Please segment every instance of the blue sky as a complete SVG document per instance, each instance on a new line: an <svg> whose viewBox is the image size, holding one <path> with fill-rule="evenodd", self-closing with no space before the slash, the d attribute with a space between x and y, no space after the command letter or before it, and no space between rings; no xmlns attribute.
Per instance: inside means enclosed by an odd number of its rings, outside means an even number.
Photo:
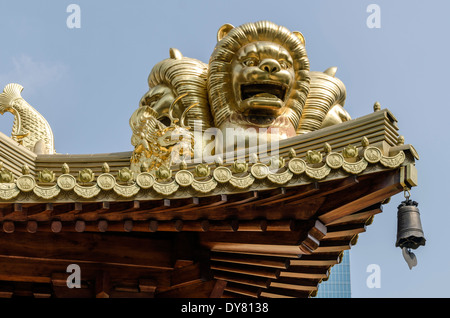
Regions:
<svg viewBox="0 0 450 318"><path fill-rule="evenodd" d="M450 219L446 201L449 173L446 165L449 157L448 136L449 115L448 96L450 65L447 61L450 55L447 32L450 28L450 1L384 1L378 0L300 1L233 0L221 1L182 0L162 1L44 1L0 0L0 87L14 81L24 86L23 97L43 114L53 128L57 153L85 154L131 151L129 118L147 89L147 77L154 64L169 56L169 48L176 47L186 56L207 62L216 42L216 32L223 23L238 25L259 20L269 20L304 34L312 71L322 71L331 66L338 66L337 75L347 86L346 110L355 118L371 113L374 101L380 101L382 108L389 108L399 121L400 132L418 151L421 159L417 163L420 185L412 190L412 199L418 201L427 244L415 251L419 265L410 270L404 261L400 249L395 247L397 206L403 199L402 194L393 197L351 250L351 272L353 297L450 297L450 252L445 237ZM72 3L79 5L81 10L81 29L67 28L67 6ZM378 264L381 270L381 288L367 288L366 280L370 273L365 270L370 264ZM366 22L370 14L366 9L372 3L380 7L381 28L368 28ZM13 117L7 114L0 117L0 131L9 135Z"/></svg>

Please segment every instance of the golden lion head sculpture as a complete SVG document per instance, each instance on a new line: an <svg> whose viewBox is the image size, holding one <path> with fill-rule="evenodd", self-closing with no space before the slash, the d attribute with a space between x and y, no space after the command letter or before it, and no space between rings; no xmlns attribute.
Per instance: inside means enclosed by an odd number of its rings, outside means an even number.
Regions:
<svg viewBox="0 0 450 318"><path fill-rule="evenodd" d="M210 59L208 74L208 90L215 127L248 127L279 128L290 137L294 136L301 117L304 104L308 95L310 79L309 72L309 60L306 53L304 38L300 32L292 32L267 20L254 23L248 23L237 27L227 24L221 27L218 32L218 42Z"/></svg>
<svg viewBox="0 0 450 318"><path fill-rule="evenodd" d="M263 133L270 135L269 139L284 139L349 120L350 116L343 108L346 96L345 85L335 77L336 68L332 67L323 72L311 72L303 35L297 31L292 32L284 27L268 21L260 21L235 27L230 24L223 25L217 32L217 43L207 64L192 58L185 57L176 49L170 49L170 57L156 64L150 73L148 80L149 90L141 99L139 107L149 107L155 111L153 117L163 125L170 126L174 118L184 118L188 127L198 127L202 133L209 128L217 128L225 133L228 128L249 129L260 138ZM133 134L138 135L141 140L146 133L134 129ZM146 140L152 140L151 136L146 136ZM201 143L205 146L204 139Z"/></svg>

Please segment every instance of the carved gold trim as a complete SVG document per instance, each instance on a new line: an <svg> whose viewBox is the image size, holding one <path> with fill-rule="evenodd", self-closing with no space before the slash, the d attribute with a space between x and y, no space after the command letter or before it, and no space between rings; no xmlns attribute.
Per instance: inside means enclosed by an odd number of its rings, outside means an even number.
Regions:
<svg viewBox="0 0 450 318"><path fill-rule="evenodd" d="M113 190L117 195L128 198L138 195L140 190L152 189L162 196L168 196L177 192L180 186L184 188L191 186L194 191L204 194L215 190L218 184L228 184L237 190L247 189L256 182L263 182L267 180L277 185L283 185L289 182L295 176L305 175L315 180L324 180L330 175L331 170L344 172L357 175L365 171L369 164L377 165L381 168L395 169L405 163L406 157L405 152L401 150L394 156L385 156L379 148L372 146L366 145L363 152L359 155L350 147L346 147L346 152L352 151L353 157L349 157L349 152L346 159L341 152L326 151L324 156L318 152L310 152L310 157L314 155L317 160L309 159L309 164L303 159L294 157L295 153L287 159L280 157L280 168L285 170L280 173L270 172L269 163L254 163L247 174L248 163L243 162L235 163L232 169L222 166L211 169L211 177L207 180L196 180L192 172L185 169L176 172L173 179L166 183L157 180L151 172L141 172L136 175L136 179L128 181L134 183L125 185L117 183L117 179L105 169L98 177L94 185L90 186L85 186L74 176L68 173L69 168L63 170L63 174L56 179L56 184L51 186L37 185L35 178L29 174L20 175L14 183L0 183L0 200L12 200L22 193L32 192L38 197L45 200L52 199L58 196L62 189L70 195L70 191L83 198L88 199L95 198L100 192ZM92 179L93 174L89 173L83 180ZM165 168L168 174L172 175L170 168ZM247 175L240 176L243 172ZM90 172L84 169L85 173ZM321 163L317 162L321 158Z"/></svg>
<svg viewBox="0 0 450 318"><path fill-rule="evenodd" d="M77 184L74 188L74 192L78 195L86 199L88 199L92 198L96 196L100 193L101 189L97 184L92 186L86 187L88 186L81 186Z"/></svg>
<svg viewBox="0 0 450 318"><path fill-rule="evenodd" d="M36 186L33 188L33 192L38 196L44 199L51 199L57 196L60 192L60 188L56 185L50 187L46 187Z"/></svg>
<svg viewBox="0 0 450 318"><path fill-rule="evenodd" d="M140 188L140 187L135 184L129 185L122 185L116 184L113 188L115 192L119 195L127 198L131 197L135 195L139 192Z"/></svg>
<svg viewBox="0 0 450 318"><path fill-rule="evenodd" d="M269 174L270 172L269 168L265 165L261 163L255 163L251 168L251 174L257 179L262 179L266 178Z"/></svg>
<svg viewBox="0 0 450 318"><path fill-rule="evenodd" d="M4 200L10 200L14 198L18 195L19 195L20 191L16 185L17 184L11 183L0 183L0 198Z"/></svg>
<svg viewBox="0 0 450 318"><path fill-rule="evenodd" d="M293 173L289 170L287 170L281 173L272 173L268 175L268 179L272 182L277 184L282 185L286 183L292 179L293 175Z"/></svg>
<svg viewBox="0 0 450 318"><path fill-rule="evenodd" d="M352 174L358 174L365 170L368 164L368 162L364 159L362 159L357 162L352 163L350 162L344 162L342 166L345 171Z"/></svg>
<svg viewBox="0 0 450 318"><path fill-rule="evenodd" d="M252 175L248 174L247 176L243 177L238 177L232 176L229 182L235 187L240 188L238 189L243 189L247 188L251 185L252 185L255 179Z"/></svg>
<svg viewBox="0 0 450 318"><path fill-rule="evenodd" d="M112 175L108 173L104 173L100 175L99 175L97 179L97 185L103 190L108 191L106 190L111 190L115 187L116 183L116 180L113 175Z"/></svg>
<svg viewBox="0 0 450 318"><path fill-rule="evenodd" d="M405 159L405 155L403 151L400 151L397 155L390 157L382 156L380 160L380 163L385 167L393 169L398 167L402 164Z"/></svg>
<svg viewBox="0 0 450 318"><path fill-rule="evenodd" d="M210 179L207 181L200 181L194 180L192 183L192 188L193 188L197 191L204 193L206 193L210 192L215 189L217 185L217 181L213 180L215 179Z"/></svg>
<svg viewBox="0 0 450 318"><path fill-rule="evenodd" d="M145 172L141 173L136 177L136 182L139 187L143 189L148 189L152 187L155 181L155 180L154 176L149 173Z"/></svg>
<svg viewBox="0 0 450 318"><path fill-rule="evenodd" d="M231 170L225 167L217 167L213 172L213 176L216 181L220 183L225 183L229 182L232 177L232 173Z"/></svg>
<svg viewBox="0 0 450 318"><path fill-rule="evenodd" d="M186 170L180 170L182 171L178 171L175 175L175 181L181 186L186 187L190 185L194 182L194 177L192 173Z"/></svg>
<svg viewBox="0 0 450 318"><path fill-rule="evenodd" d="M290 170L291 171L295 174L301 174L305 172L307 166L305 161L301 159L297 158L294 158L289 161L288 166Z"/></svg>
<svg viewBox="0 0 450 318"><path fill-rule="evenodd" d="M331 169L328 165L324 165L318 168L315 168L307 166L306 169L306 173L309 177L314 179L319 180L324 178L330 173Z"/></svg>
<svg viewBox="0 0 450 318"><path fill-rule="evenodd" d="M21 191L25 192L29 192L33 190L36 185L35 179L32 177L28 175L23 175L25 176L20 176L16 181L17 188Z"/></svg>
<svg viewBox="0 0 450 318"><path fill-rule="evenodd" d="M167 196L172 194L178 190L179 186L175 181L173 181L169 183L160 183L156 181L155 182L153 185L153 189L158 193Z"/></svg>

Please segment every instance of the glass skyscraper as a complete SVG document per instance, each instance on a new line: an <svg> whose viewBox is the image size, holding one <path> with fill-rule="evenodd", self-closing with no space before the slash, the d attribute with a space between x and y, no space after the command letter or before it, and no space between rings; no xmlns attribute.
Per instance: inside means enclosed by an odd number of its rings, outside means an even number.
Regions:
<svg viewBox="0 0 450 318"><path fill-rule="evenodd" d="M318 286L318 290L316 298L351 298L350 266L349 250L345 250L343 256L341 263L337 264L332 267L330 272L329 279L326 281L321 282Z"/></svg>

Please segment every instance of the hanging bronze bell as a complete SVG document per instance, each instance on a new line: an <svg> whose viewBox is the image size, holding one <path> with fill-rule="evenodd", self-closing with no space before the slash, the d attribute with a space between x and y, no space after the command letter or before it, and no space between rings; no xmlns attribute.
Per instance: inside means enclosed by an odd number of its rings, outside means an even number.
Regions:
<svg viewBox="0 0 450 318"><path fill-rule="evenodd" d="M398 207L398 212L397 216L398 220L396 248L397 247L409 249L416 249L420 246L425 244L426 239L425 239L421 224L420 215L417 202L410 200L408 196Z"/></svg>

